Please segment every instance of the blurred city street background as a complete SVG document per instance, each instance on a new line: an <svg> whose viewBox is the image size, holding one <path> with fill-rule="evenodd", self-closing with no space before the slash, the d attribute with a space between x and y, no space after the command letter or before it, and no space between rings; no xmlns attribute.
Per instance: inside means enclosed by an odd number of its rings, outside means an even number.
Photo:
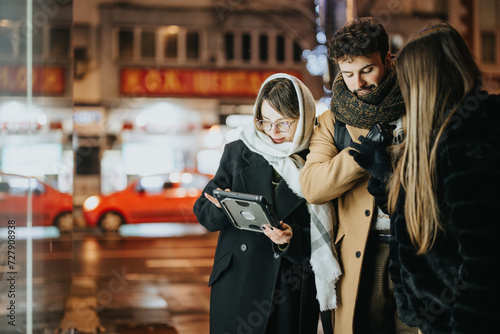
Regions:
<svg viewBox="0 0 500 334"><path fill-rule="evenodd" d="M208 281L218 234L206 232L198 223L191 208L218 166L225 144L238 138L238 127L252 120L253 104L262 82L270 75L282 71L300 78L314 94L317 115L328 110L331 100L331 85L339 68L328 59L328 42L339 27L356 17L375 16L389 33L391 54L396 55L412 34L431 21L446 20L463 35L484 75L484 89L500 94L500 2L496 0L66 0L0 0L0 333L100 333L208 333L209 301Z"/></svg>

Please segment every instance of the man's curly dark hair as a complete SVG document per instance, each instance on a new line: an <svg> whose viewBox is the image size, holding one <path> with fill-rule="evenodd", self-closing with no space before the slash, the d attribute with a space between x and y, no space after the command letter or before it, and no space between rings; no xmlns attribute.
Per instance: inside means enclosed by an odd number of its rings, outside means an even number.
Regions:
<svg viewBox="0 0 500 334"><path fill-rule="evenodd" d="M346 24L340 28L334 35L329 44L329 56L332 61L337 62L345 60L350 61L354 57L362 56L367 57L376 52L380 54L382 61L385 59L389 50L389 38L385 29L376 19L369 17L357 19Z"/></svg>

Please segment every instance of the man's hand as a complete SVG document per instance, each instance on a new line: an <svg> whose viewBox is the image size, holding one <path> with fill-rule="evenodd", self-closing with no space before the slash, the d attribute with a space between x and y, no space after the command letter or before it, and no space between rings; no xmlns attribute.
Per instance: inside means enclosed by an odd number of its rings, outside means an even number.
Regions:
<svg viewBox="0 0 500 334"><path fill-rule="evenodd" d="M360 167L366 170L373 177L379 180L383 181L389 177L392 172L392 167L390 158L382 142L378 143L371 140L363 136L358 137L360 144L353 142L349 145L355 150L349 150L348 152L354 159L358 163Z"/></svg>

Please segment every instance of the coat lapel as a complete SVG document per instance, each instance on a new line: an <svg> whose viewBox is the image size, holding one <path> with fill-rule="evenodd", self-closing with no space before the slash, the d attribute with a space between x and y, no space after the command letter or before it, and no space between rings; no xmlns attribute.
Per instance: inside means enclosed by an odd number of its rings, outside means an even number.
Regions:
<svg viewBox="0 0 500 334"><path fill-rule="evenodd" d="M366 137L369 131L369 129L356 128L356 127L350 125L346 125L346 127L353 141L359 143L358 137L362 136Z"/></svg>
<svg viewBox="0 0 500 334"><path fill-rule="evenodd" d="M244 192L246 193L260 195L264 196L269 203L274 206L272 187L272 168L266 160L261 156L250 151L243 151L243 159L248 163L247 167L241 169L240 173L241 181L244 186Z"/></svg>
<svg viewBox="0 0 500 334"><path fill-rule="evenodd" d="M281 220L285 219L306 200L297 196L290 188L286 183L286 181L282 178L279 184L274 195L274 208L278 218Z"/></svg>
<svg viewBox="0 0 500 334"><path fill-rule="evenodd" d="M289 188L284 179L281 180L274 194L272 188L272 176L273 168L263 157L250 151L245 151L242 156L244 160L248 163L248 166L241 169L240 173L241 181L244 186L244 193L260 195L264 196L268 202L272 205L279 219L284 220L299 206L306 200L299 197Z"/></svg>

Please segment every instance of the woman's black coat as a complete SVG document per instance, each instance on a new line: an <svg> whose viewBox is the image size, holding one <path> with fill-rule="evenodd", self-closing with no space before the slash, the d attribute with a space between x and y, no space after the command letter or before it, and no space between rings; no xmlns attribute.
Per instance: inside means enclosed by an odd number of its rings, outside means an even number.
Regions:
<svg viewBox="0 0 500 334"><path fill-rule="evenodd" d="M233 227L223 211L210 202L202 195L194 205L194 211L200 223L210 231L220 231L212 273L208 282L211 287L210 332L214 334L259 333L301 333L308 334L316 332L319 312L313 274L309 264L310 250L310 218L305 201L294 194L282 178L274 193L272 185L273 168L262 156L249 150L243 142L239 140L226 145L217 173L204 189L204 193L212 194L213 189L220 188L238 192L263 195L273 207L279 219L291 226L293 230L293 236L287 249L283 252L263 233L240 230Z"/></svg>

